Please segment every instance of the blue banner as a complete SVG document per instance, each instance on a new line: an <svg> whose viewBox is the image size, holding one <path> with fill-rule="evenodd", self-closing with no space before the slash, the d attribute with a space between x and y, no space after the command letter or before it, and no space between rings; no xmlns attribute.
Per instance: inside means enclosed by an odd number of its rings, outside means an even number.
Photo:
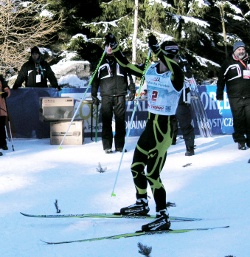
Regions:
<svg viewBox="0 0 250 257"><path fill-rule="evenodd" d="M233 120L231 111L228 98L226 93L224 91L224 101L217 101L216 98L216 85L207 85L205 86L198 86L198 88L203 105L208 117L209 122L212 128L212 132L214 135L223 134L232 134L233 132Z"/></svg>
<svg viewBox="0 0 250 257"><path fill-rule="evenodd" d="M84 120L84 137L95 137L95 135L100 136L102 129L102 118L100 114L100 104L98 110L91 104L92 102L90 96L90 87L86 92L86 88L63 88L59 93L56 89L50 88L20 88L17 90L11 90L11 95L7 100L7 104L12 133L13 137L20 138L49 138L50 121L42 121L39 119L40 107L40 97L66 97L66 96L74 98L74 110L79 110L76 114L75 119L79 120L80 119ZM233 131L233 121L226 92L224 95L225 100L220 102L215 99L216 85L207 85L205 86L198 86L198 88L204 108L207 114L209 122L212 128L212 132L214 135L223 134L231 134ZM135 109L134 102L127 102L126 113L126 126L130 136L139 136L145 128L147 116L147 101L143 100L138 102L138 104ZM195 122L194 123L196 134L200 133ZM81 102L81 105L78 109L78 107Z"/></svg>

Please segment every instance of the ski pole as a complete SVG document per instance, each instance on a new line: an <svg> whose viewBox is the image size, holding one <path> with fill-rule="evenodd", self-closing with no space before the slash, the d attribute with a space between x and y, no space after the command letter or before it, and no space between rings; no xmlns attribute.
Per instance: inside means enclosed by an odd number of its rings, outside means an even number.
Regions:
<svg viewBox="0 0 250 257"><path fill-rule="evenodd" d="M98 116L99 112L98 114L99 110L98 108L99 106L100 105L96 105L96 119L95 134L95 142L97 142L98 132L98 122L99 114Z"/></svg>
<svg viewBox="0 0 250 257"><path fill-rule="evenodd" d="M12 145L12 149L14 152L14 148L12 134L10 122L8 110L7 102L5 99L6 109L7 117L8 121L8 125L9 131L10 141ZM6 130L7 132L7 129Z"/></svg>
<svg viewBox="0 0 250 257"><path fill-rule="evenodd" d="M67 134L68 133L71 126L80 107L82 103L86 96L87 92L90 87L97 72L106 53L106 51L105 49L96 68L92 76L91 77L90 81L84 93L76 110L75 111L73 116L67 129L66 133L65 133L61 142L59 146L59 149L62 149L61 145L62 145Z"/></svg>
<svg viewBox="0 0 250 257"><path fill-rule="evenodd" d="M115 187L117 183L119 173L125 151L126 147L125 149L127 143L127 139L129 136L136 109L137 109L138 104L141 90L143 86L145 80L145 76L148 65L151 55L151 49L149 49L146 61L145 60L145 65L141 79L140 84L138 91L137 97L135 98L134 103L134 107L130 121L127 133L125 138L125 142L122 153L118 168L116 175L116 176L113 188L111 195L112 196L116 196L115 192L114 194Z"/></svg>

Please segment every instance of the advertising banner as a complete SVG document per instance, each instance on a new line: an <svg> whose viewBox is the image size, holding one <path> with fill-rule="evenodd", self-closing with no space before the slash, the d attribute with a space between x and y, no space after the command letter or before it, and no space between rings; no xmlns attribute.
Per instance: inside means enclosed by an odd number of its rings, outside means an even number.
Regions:
<svg viewBox="0 0 250 257"><path fill-rule="evenodd" d="M50 88L20 88L17 90L11 90L11 95L7 100L8 111L13 137L26 138L47 138L50 134L50 122L39 119L39 115L41 112L39 102L40 97L70 97L74 99L74 106L75 120L83 120L83 124L84 137L89 137L94 138L101 135L102 127L102 118L100 113L101 103L98 107L92 105L92 101L90 95L90 88L87 92L85 88L63 88L59 93L56 89ZM233 131L233 120L226 92L224 95L224 101L217 101L215 96L216 94L216 85L206 85L204 86L198 86L201 99L214 135L223 134L231 134ZM139 136L145 128L147 116L147 100L140 100L136 107L134 102L128 101L126 107L126 126L130 136ZM194 120L195 130L196 134L200 133ZM114 129L114 120L112 126ZM134 111L134 116L132 116Z"/></svg>

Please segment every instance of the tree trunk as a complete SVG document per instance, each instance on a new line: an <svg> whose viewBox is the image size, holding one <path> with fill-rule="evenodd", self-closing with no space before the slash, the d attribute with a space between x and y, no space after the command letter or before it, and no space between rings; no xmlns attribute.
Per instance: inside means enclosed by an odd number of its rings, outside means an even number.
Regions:
<svg viewBox="0 0 250 257"><path fill-rule="evenodd" d="M224 42L225 51L225 55L226 59L228 57L227 46L227 36L226 32L225 23L224 16L225 16L223 3L220 5L219 6L221 19L222 27L223 36Z"/></svg>
<svg viewBox="0 0 250 257"><path fill-rule="evenodd" d="M138 7L139 9L138 4L139 6L138 0L135 0L134 18L134 30L132 42L132 63L136 63L136 55L137 41L138 25Z"/></svg>

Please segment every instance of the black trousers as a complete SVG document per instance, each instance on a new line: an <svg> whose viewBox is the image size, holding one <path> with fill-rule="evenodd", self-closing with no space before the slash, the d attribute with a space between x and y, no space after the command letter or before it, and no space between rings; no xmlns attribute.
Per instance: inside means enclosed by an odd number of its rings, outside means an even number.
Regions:
<svg viewBox="0 0 250 257"><path fill-rule="evenodd" d="M233 118L233 122L234 132L232 135L234 141L236 142L243 143L247 143L248 146L250 146L250 98L229 98L229 101Z"/></svg>
<svg viewBox="0 0 250 257"><path fill-rule="evenodd" d="M120 148L121 150L124 146L125 142L126 130L125 115L126 109L126 105L125 96L102 96L101 114L102 118L102 137L103 149L112 149L113 138L114 138L115 148L116 149ZM115 123L115 132L113 136L112 127L112 119L114 115Z"/></svg>
<svg viewBox="0 0 250 257"><path fill-rule="evenodd" d="M6 121L6 116L0 116L0 149L2 146L6 146L7 145L6 138L6 133L5 129Z"/></svg>
<svg viewBox="0 0 250 257"><path fill-rule="evenodd" d="M191 111L191 107L190 105L183 102L180 102L177 108L176 114L176 118L175 123L176 121L175 128L175 137L177 136L178 130L178 122L183 136L183 138L185 142L185 144L187 148L194 147L194 138L195 140L194 128L192 125L192 118Z"/></svg>

